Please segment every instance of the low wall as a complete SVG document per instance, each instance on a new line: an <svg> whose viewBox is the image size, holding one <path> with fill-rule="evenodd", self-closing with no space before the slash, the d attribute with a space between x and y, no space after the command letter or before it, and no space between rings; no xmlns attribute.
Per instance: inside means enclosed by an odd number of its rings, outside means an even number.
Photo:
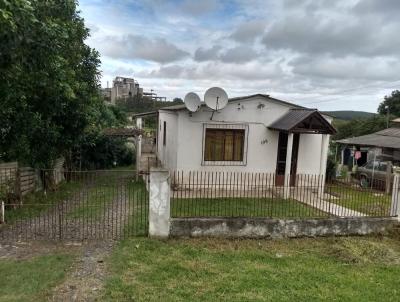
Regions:
<svg viewBox="0 0 400 302"><path fill-rule="evenodd" d="M175 237L227 237L262 238L306 237L341 235L355 235L380 234L385 233L399 224L398 218L375 218L361 217L359 218L339 218L317 219L279 219L251 218L172 218L170 221L170 236Z"/></svg>

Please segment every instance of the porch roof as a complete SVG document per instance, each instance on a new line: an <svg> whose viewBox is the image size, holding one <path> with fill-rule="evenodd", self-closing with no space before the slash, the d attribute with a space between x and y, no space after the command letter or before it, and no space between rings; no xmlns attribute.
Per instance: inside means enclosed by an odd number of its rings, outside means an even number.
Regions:
<svg viewBox="0 0 400 302"><path fill-rule="evenodd" d="M356 137L348 138L336 141L338 143L348 145L362 146L387 148L400 149L400 128L389 128L370 134Z"/></svg>
<svg viewBox="0 0 400 302"><path fill-rule="evenodd" d="M288 132L299 133L322 134L335 134L336 132L335 128L326 120L318 110L314 109L291 109L290 111L269 126L269 129L274 130Z"/></svg>

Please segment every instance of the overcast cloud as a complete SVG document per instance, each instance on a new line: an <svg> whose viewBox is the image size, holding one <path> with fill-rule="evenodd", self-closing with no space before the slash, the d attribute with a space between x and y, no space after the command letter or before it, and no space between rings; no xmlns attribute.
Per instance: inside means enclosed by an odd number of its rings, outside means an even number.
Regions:
<svg viewBox="0 0 400 302"><path fill-rule="evenodd" d="M201 94L210 86L223 86L231 97L256 93L265 93L306 106L317 107L323 110L360 110L375 111L383 96L400 87L400 41L398 37L400 30L400 0L238 0L205 0L201 1L181 0L166 1L158 0L132 0L126 1L80 0L80 8L92 35L86 42L101 53L103 77L103 86L117 75L134 77L147 90L153 89L159 94L169 98L182 97L189 91L195 91Z"/></svg>

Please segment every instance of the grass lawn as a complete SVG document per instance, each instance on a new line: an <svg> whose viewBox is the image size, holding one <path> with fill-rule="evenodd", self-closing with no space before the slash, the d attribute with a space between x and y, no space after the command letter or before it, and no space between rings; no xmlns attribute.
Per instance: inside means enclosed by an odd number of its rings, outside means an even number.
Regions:
<svg viewBox="0 0 400 302"><path fill-rule="evenodd" d="M185 198L181 199L172 199L171 204L171 211L172 217L258 217L273 217L280 218L289 217L293 218L300 217L327 217L328 213L310 207L292 199L287 200L276 198L206 198L202 199L190 198Z"/></svg>
<svg viewBox="0 0 400 302"><path fill-rule="evenodd" d="M140 181L135 183L128 186L129 190L129 201L132 212L124 226L124 232L125 236L146 236L148 228L149 202L149 195L146 189L145 183L142 181Z"/></svg>
<svg viewBox="0 0 400 302"><path fill-rule="evenodd" d="M345 185L340 186L334 185L336 186L328 186L326 192L333 192L334 197L336 197L339 199L333 198L329 201L353 210L355 210L365 214L368 214L374 216L388 216L390 212L391 202L391 195L386 194L383 192L371 191L367 189L358 190L354 188L343 186Z"/></svg>
<svg viewBox="0 0 400 302"><path fill-rule="evenodd" d="M19 301L45 301L49 294L52 288L59 284L65 278L65 271L71 266L73 259L73 255L49 255L36 257L28 260L0 260L0 302Z"/></svg>
<svg viewBox="0 0 400 302"><path fill-rule="evenodd" d="M400 242L398 238L360 237L351 238L333 238L282 240L248 240L194 239L161 241L149 239L132 239L121 242L108 262L111 276L107 281L101 301L321 301L325 300L332 301L398 301L400 282Z"/></svg>

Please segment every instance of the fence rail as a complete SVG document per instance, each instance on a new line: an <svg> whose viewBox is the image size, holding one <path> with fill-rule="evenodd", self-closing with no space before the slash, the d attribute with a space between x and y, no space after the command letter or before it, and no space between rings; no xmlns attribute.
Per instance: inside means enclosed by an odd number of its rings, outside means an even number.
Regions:
<svg viewBox="0 0 400 302"><path fill-rule="evenodd" d="M386 217L394 215L391 194L385 194L385 184L381 181L376 179L371 186L365 187L358 179L325 181L324 175L297 175L291 178L291 186L280 186L276 175L272 173L209 172L193 171L188 172L176 171L171 174L171 186L172 192L171 209L172 217L255 217L278 218L312 218L335 217Z"/></svg>

